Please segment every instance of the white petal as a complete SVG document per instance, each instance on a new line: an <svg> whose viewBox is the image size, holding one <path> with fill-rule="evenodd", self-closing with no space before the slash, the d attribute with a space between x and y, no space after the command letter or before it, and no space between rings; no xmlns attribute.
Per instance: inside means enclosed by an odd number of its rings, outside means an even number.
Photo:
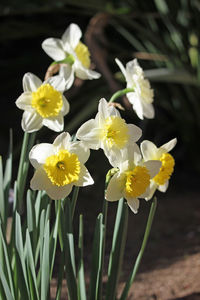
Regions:
<svg viewBox="0 0 200 300"><path fill-rule="evenodd" d="M65 97L66 96L62 95L63 102L63 106L61 110L63 117L64 115L65 117L66 113L67 115L70 109L70 105L68 101Z"/></svg>
<svg viewBox="0 0 200 300"><path fill-rule="evenodd" d="M156 176L160 169L160 168L162 165L161 161L157 160L151 160L144 162L144 164L143 165L149 170L150 178L152 178Z"/></svg>
<svg viewBox="0 0 200 300"><path fill-rule="evenodd" d="M16 103L16 106L20 109L28 111L33 111L33 107L31 105L32 97L32 93L30 92L25 92L19 96L15 103Z"/></svg>
<svg viewBox="0 0 200 300"><path fill-rule="evenodd" d="M47 83L54 87L56 90L62 93L64 92L65 88L65 80L62 76L56 75L58 76L54 76L47 79L44 83Z"/></svg>
<svg viewBox="0 0 200 300"><path fill-rule="evenodd" d="M73 23L71 24L70 24L68 28L67 28L62 36L62 40L64 44L70 44L73 49L76 47L80 40L82 36L82 33L78 25Z"/></svg>
<svg viewBox="0 0 200 300"><path fill-rule="evenodd" d="M81 170L79 176L80 177L78 181L74 182L74 185L79 186L87 186L93 184L94 182L86 167L82 164L81 165Z"/></svg>
<svg viewBox="0 0 200 300"><path fill-rule="evenodd" d="M56 200L62 199L68 196L70 193L72 189L73 185L73 183L63 186L57 186L52 184L51 187L49 187L45 190L48 195L51 199Z"/></svg>
<svg viewBox="0 0 200 300"><path fill-rule="evenodd" d="M55 154L54 147L52 144L46 143L40 143L42 144L35 145L31 150L29 154L29 157L30 161L34 168L38 168L45 163L47 157L48 157Z"/></svg>
<svg viewBox="0 0 200 300"><path fill-rule="evenodd" d="M148 160L157 159L159 158L157 154L158 150L158 149L155 144L150 141L146 140L144 140L141 144L141 146L140 144L142 154L145 161Z"/></svg>
<svg viewBox="0 0 200 300"><path fill-rule="evenodd" d="M74 68L71 66L66 64L62 64L60 68L59 75L64 77L65 81L65 90L68 90L72 85L74 81Z"/></svg>
<svg viewBox="0 0 200 300"><path fill-rule="evenodd" d="M69 148L69 150L71 153L75 153L78 157L79 161L83 164L87 161L90 155L90 150L85 145L85 143L78 141L74 142L72 142Z"/></svg>
<svg viewBox="0 0 200 300"><path fill-rule="evenodd" d="M114 147L110 148L105 144L104 145L100 147L103 148L105 156L108 158L110 164L114 167L119 167L122 161L121 156L121 152L118 148Z"/></svg>
<svg viewBox="0 0 200 300"><path fill-rule="evenodd" d="M168 180L164 183L166 184L160 185L158 186L158 190L161 192L166 192L167 189L169 184L169 180Z"/></svg>
<svg viewBox="0 0 200 300"><path fill-rule="evenodd" d="M111 179L108 185L105 196L107 201L116 201L122 198L122 191L120 183L120 178L117 172Z"/></svg>
<svg viewBox="0 0 200 300"><path fill-rule="evenodd" d="M127 125L129 130L130 140L134 142L138 141L139 139L142 135L142 130L137 126L133 124L129 124Z"/></svg>
<svg viewBox="0 0 200 300"><path fill-rule="evenodd" d="M31 92L35 91L42 85L42 81L35 75L31 73L26 73L23 78L23 88L25 92Z"/></svg>
<svg viewBox="0 0 200 300"><path fill-rule="evenodd" d="M32 177L30 185L33 190L45 190L49 197L54 200L58 200L66 197L67 196L68 196L72 189L73 185L74 184L69 184L62 187L63 186L60 187L52 184L48 177L43 169L44 168L39 168L34 174L33 179Z"/></svg>
<svg viewBox="0 0 200 300"><path fill-rule="evenodd" d="M146 118L153 119L155 115L155 113L153 105L150 103L151 104L143 102L142 101L143 109L143 114Z"/></svg>
<svg viewBox="0 0 200 300"><path fill-rule="evenodd" d="M177 142L177 139L175 138L171 140L167 143L165 144L164 144L159 148L161 148L165 150L167 152L171 151L175 146Z"/></svg>
<svg viewBox="0 0 200 300"><path fill-rule="evenodd" d="M69 133L68 132L64 132L60 134L56 137L56 138L53 143L54 147L56 147L56 151L60 151L58 150L63 149L69 150L70 149L71 141L71 137Z"/></svg>
<svg viewBox="0 0 200 300"><path fill-rule="evenodd" d="M153 196L155 192L158 187L158 185L152 180L150 183L149 189L148 190L148 194L144 197L146 201L150 200Z"/></svg>
<svg viewBox="0 0 200 300"><path fill-rule="evenodd" d="M143 108L140 98L135 94L137 93L128 93L127 96L128 99L131 104L132 104L133 108L133 109L136 113L139 118L143 120L144 119L143 114Z"/></svg>
<svg viewBox="0 0 200 300"><path fill-rule="evenodd" d="M59 116L49 118L45 118L42 120L42 124L52 130L58 132L62 131L64 128L64 122L63 115L61 114L57 115Z"/></svg>
<svg viewBox="0 0 200 300"><path fill-rule="evenodd" d="M61 40L56 38L49 38L45 40L44 40L42 44L42 47L45 52L55 61L59 61L65 59L66 55L64 50L63 48L63 44Z"/></svg>
<svg viewBox="0 0 200 300"><path fill-rule="evenodd" d="M140 150L137 144L135 143L133 143L129 145L128 146L121 150L122 156L122 160L125 161L129 161L131 163L137 164L141 159L141 155Z"/></svg>
<svg viewBox="0 0 200 300"><path fill-rule="evenodd" d="M108 117L109 117L109 115L108 102L103 98L101 99L100 99L98 107L98 113L95 119L98 119L99 125L104 124L105 119Z"/></svg>
<svg viewBox="0 0 200 300"><path fill-rule="evenodd" d="M125 78L125 80L127 76L126 71L126 70L123 65L119 59L115 58L115 61L119 67Z"/></svg>
<svg viewBox="0 0 200 300"><path fill-rule="evenodd" d="M31 189L36 190L45 190L51 187L52 183L51 182L47 176L47 175L42 167L36 170L30 182L30 185Z"/></svg>
<svg viewBox="0 0 200 300"><path fill-rule="evenodd" d="M138 212L139 204L139 200L136 198L129 198L128 200L127 198L127 203L131 210L136 214Z"/></svg>
<svg viewBox="0 0 200 300"><path fill-rule="evenodd" d="M96 120L92 119L87 121L77 130L76 137L81 140L86 144L88 148L95 149L95 150L99 149L100 145L100 138L99 140L100 133L100 129L97 127Z"/></svg>
<svg viewBox="0 0 200 300"><path fill-rule="evenodd" d="M90 69L88 69L84 67L79 63L77 68L77 63L75 66L75 73L77 77L83 80L88 80L97 79L101 77L101 74L97 72Z"/></svg>
<svg viewBox="0 0 200 300"><path fill-rule="evenodd" d="M42 126L42 118L34 111L35 112L24 111L22 118L22 120L21 125L23 130L30 133L31 132L38 131Z"/></svg>

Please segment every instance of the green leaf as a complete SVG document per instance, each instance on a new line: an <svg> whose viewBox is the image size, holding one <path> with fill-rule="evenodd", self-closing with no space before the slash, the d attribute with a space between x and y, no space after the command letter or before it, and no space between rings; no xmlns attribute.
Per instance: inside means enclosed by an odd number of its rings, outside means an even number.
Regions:
<svg viewBox="0 0 200 300"><path fill-rule="evenodd" d="M1 225L0 223L0 240L2 244L4 256L5 260L5 269L7 273L6 278L8 278L8 280L11 291L12 296L15 298L13 282L13 276L11 266L8 250L8 245L6 244L5 237L4 237ZM4 261L3 259L1 259L1 263L3 263Z"/></svg>
<svg viewBox="0 0 200 300"><path fill-rule="evenodd" d="M40 191L38 191L35 203L35 211L36 225L37 229L39 225L39 220L41 212L41 208L40 210L41 204L41 200L42 192Z"/></svg>
<svg viewBox="0 0 200 300"><path fill-rule="evenodd" d="M78 186L74 186L73 191L71 203L71 208L72 220L74 215L74 214L77 200L79 191L79 187Z"/></svg>
<svg viewBox="0 0 200 300"><path fill-rule="evenodd" d="M9 146L8 157L6 161L5 169L4 174L4 183L3 181L4 187L4 192L5 202L6 220L7 218L8 211L9 197L9 193L12 176L12 157L13 157L12 153L13 149L13 145L12 130L10 130L10 139Z"/></svg>
<svg viewBox="0 0 200 300"><path fill-rule="evenodd" d="M9 288L7 281L2 268L1 263L0 264L0 278L2 285L3 286L6 297L6 300L14 300L14 299Z"/></svg>
<svg viewBox="0 0 200 300"><path fill-rule="evenodd" d="M83 217L84 216L80 215L79 222L79 241L78 245L79 255L78 272L78 299L81 300L86 300L85 280L84 277L84 270L83 253Z"/></svg>
<svg viewBox="0 0 200 300"><path fill-rule="evenodd" d="M143 73L145 73L145 77L152 81L165 82L178 83L185 84L189 84L199 86L200 84L196 77L184 70L172 70L164 68L161 68L157 69L147 70Z"/></svg>
<svg viewBox="0 0 200 300"><path fill-rule="evenodd" d="M101 289L100 290L101 284L102 260L103 248L104 228L103 219L103 215L99 214L97 218L96 223L94 237L93 243L92 258L92 266L90 278L90 295L89 299L91 300L95 300L100 299Z"/></svg>
<svg viewBox="0 0 200 300"><path fill-rule="evenodd" d="M52 277L53 270L55 257L57 242L58 231L59 225L60 216L61 204L61 200L59 200L58 203L58 209L56 213L56 220L54 226L54 228L51 234L50 241L50 260L51 264L50 271L50 280Z"/></svg>
<svg viewBox="0 0 200 300"><path fill-rule="evenodd" d="M21 227L21 221L20 216L17 211L15 217L15 242L17 251L16 254L16 262L17 280L18 282L20 287L20 291L22 298L27 299L29 299L30 295L28 284L26 269L25 260L25 255L23 247L23 243Z"/></svg>
<svg viewBox="0 0 200 300"><path fill-rule="evenodd" d="M33 254L32 250L31 241L28 229L26 231L26 241L25 246L27 250L27 264L29 280L29 286L31 286L31 290L32 298L34 300L36 299L39 300L39 295L37 285L36 272L34 262Z"/></svg>
<svg viewBox="0 0 200 300"><path fill-rule="evenodd" d="M74 251L74 239L72 229L71 208L70 204L70 200L68 199L66 203L66 207L65 212L66 213L61 216L62 220L62 225L66 226L62 229L62 233L64 244L65 259L66 271L66 275L68 290L68 292L70 300L77 300L78 298L77 286L76 277L75 258Z"/></svg>
<svg viewBox="0 0 200 300"><path fill-rule="evenodd" d="M42 255L41 274L41 300L45 300L49 299L49 293L50 275L50 269L49 264L50 266L49 255L49 233L50 229L49 228L49 219L46 223L45 229L44 232L44 241Z"/></svg>
<svg viewBox="0 0 200 300"><path fill-rule="evenodd" d="M120 273L121 269L121 266L123 258L126 239L127 232L128 214L128 210L127 205L128 204L124 203L124 199L120 199L118 204L118 208L116 217L114 230L112 243L112 247L109 260L108 274L108 278L106 290L106 300L114 300L116 296L116 290Z"/></svg>
<svg viewBox="0 0 200 300"><path fill-rule="evenodd" d="M5 203L4 199L3 186L3 169L2 162L2 158L0 155L0 218L2 221L4 228L5 226Z"/></svg>

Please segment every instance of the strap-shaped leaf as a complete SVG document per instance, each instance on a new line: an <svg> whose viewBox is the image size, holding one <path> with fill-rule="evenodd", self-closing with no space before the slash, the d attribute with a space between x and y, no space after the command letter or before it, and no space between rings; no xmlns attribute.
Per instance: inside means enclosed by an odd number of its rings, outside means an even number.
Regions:
<svg viewBox="0 0 200 300"><path fill-rule="evenodd" d="M5 224L5 203L4 199L3 184L3 169L2 162L2 158L0 155L0 219L1 219L3 224Z"/></svg>
<svg viewBox="0 0 200 300"><path fill-rule="evenodd" d="M31 241L28 229L26 231L26 239L25 246L27 250L27 258L26 260L28 272L29 284L30 289L31 297L33 300L39 300L39 296L37 284L36 274L34 262L33 254L32 250Z"/></svg>
<svg viewBox="0 0 200 300"><path fill-rule="evenodd" d="M13 153L12 155L13 147L13 142L12 131L10 128L10 132L9 147L8 156L6 162L4 174L4 183L3 181L4 187L4 192L5 202L5 206L6 220L7 218L8 211L9 197L9 193L12 176L12 161Z"/></svg>
<svg viewBox="0 0 200 300"><path fill-rule="evenodd" d="M116 217L114 230L112 243L112 247L109 260L108 275L108 279L106 291L106 300L114 300L116 296L116 290L120 273L121 269L121 266L123 258L126 239L127 232L128 214L128 210L127 205L124 201L124 199L120 199L118 205L117 213Z"/></svg>
<svg viewBox="0 0 200 300"><path fill-rule="evenodd" d="M95 300L100 299L101 289L101 272L102 264L103 242L104 232L103 215L99 214L96 221L93 244L92 257L92 266L90 278L90 295L89 299L91 300Z"/></svg>
<svg viewBox="0 0 200 300"><path fill-rule="evenodd" d="M50 275L50 270L49 251L49 236L50 232L49 225L49 220L48 220L45 226L44 235L44 239L42 255L41 274L41 300L45 300L49 299L49 293Z"/></svg>
<svg viewBox="0 0 200 300"><path fill-rule="evenodd" d="M1 259L1 263L3 263L5 260L5 269L7 274L5 274L6 277L9 284L9 285L11 292L12 296L15 298L13 282L13 272L12 274L10 259L8 251L8 245L6 243L5 237L4 237L1 225L0 223L0 241L4 256L4 259Z"/></svg>
<svg viewBox="0 0 200 300"><path fill-rule="evenodd" d="M15 215L15 235L16 253L16 272L18 273L17 277L18 283L20 287L20 292L22 296L22 298L25 297L29 299L30 295L28 283L27 276L25 261L25 255L23 247L23 243L21 227L21 220L20 216L17 211Z"/></svg>
<svg viewBox="0 0 200 300"><path fill-rule="evenodd" d="M84 269L83 252L83 217L84 216L80 215L79 222L79 241L78 245L79 255L78 272L78 300L86 300L86 291L85 286Z"/></svg>
<svg viewBox="0 0 200 300"><path fill-rule="evenodd" d="M16 300L13 297L9 288L9 285L8 284L2 268L1 263L0 264L0 278L4 291L4 292L6 296L6 300Z"/></svg>
<svg viewBox="0 0 200 300"><path fill-rule="evenodd" d="M62 228L62 233L64 244L65 259L66 271L66 276L68 289L69 299L72 300L77 300L78 298L77 286L76 277L75 256L74 253L74 240L72 228L71 209L69 198L66 202L65 214L62 214L62 227L64 224L64 228Z"/></svg>

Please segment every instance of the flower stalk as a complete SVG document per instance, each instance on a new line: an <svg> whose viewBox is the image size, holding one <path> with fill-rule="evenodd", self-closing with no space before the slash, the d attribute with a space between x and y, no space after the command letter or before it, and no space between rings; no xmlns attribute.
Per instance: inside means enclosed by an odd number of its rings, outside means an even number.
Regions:
<svg viewBox="0 0 200 300"><path fill-rule="evenodd" d="M125 88L125 89L117 91L118 92L114 93L108 102L111 103L113 102L118 98L128 93L133 92L134 92L134 89L132 88Z"/></svg>

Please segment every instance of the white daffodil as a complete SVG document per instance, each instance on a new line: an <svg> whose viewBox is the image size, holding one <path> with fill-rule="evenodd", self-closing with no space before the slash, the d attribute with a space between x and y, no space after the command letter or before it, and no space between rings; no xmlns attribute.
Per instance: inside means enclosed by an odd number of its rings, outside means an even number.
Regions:
<svg viewBox="0 0 200 300"><path fill-rule="evenodd" d="M16 101L16 106L24 111L21 124L23 130L27 132L31 132L38 131L43 125L57 132L62 131L64 127L64 121L63 117L69 112L69 104L64 95L63 94L65 87L65 80L60 76L55 76L50 78L43 83L38 77L31 73L26 73L23 78L23 87L24 91Z"/></svg>
<svg viewBox="0 0 200 300"><path fill-rule="evenodd" d="M152 178L150 186L150 195L145 200L149 200L153 195L157 188L160 192L164 192L168 189L169 180L173 172L175 163L174 159L172 155L167 152L171 151L173 149L177 142L177 141L176 137L167 143L163 145L159 148L157 148L155 144L150 141L146 140L141 143L141 151L143 155L144 159L144 161L151 159L152 160L160 160L162 164L159 173L153 178Z"/></svg>
<svg viewBox="0 0 200 300"><path fill-rule="evenodd" d="M113 163L113 167L120 169L113 176L110 180L106 192L106 199L109 201L116 201L123 197L126 199L129 206L131 210L135 213L137 213L139 206L139 198L145 198L149 196L150 191L149 187L151 178L153 178L159 171L161 164L161 162L157 160L150 160L143 163L139 147L135 144L134 144L122 150Z"/></svg>
<svg viewBox="0 0 200 300"><path fill-rule="evenodd" d="M117 153L121 151L125 147L129 144L137 141L141 137L142 131L140 128L135 125L131 124L126 124L125 120L121 118L120 114L117 109L110 105L106 100L102 98L99 102L98 112L95 119L91 119L84 123L78 130L76 135L78 139L82 140L88 148L96 150L102 148L105 154L108 158L111 163L115 158Z"/></svg>
<svg viewBox="0 0 200 300"><path fill-rule="evenodd" d="M124 76L127 84L127 88L133 88L134 90L133 92L129 92L127 93L127 97L129 101L132 105L134 110L140 119L143 119L144 117L149 118L154 118L154 108L152 104L153 100L154 93L150 86L149 80L145 79L143 70L139 65L137 61L137 59L130 61L126 64L126 70L123 65L119 60L120 59L115 59L115 60Z"/></svg>
<svg viewBox="0 0 200 300"><path fill-rule="evenodd" d="M98 79L101 75L98 73L89 69L91 64L90 59L90 54L88 49L86 45L81 42L82 33L78 25L71 23L60 39L56 38L48 38L42 43L42 47L45 52L55 61L61 64L60 73L66 80L66 89L68 89L72 86L74 79L75 74L79 78L84 80L89 79Z"/></svg>
<svg viewBox="0 0 200 300"><path fill-rule="evenodd" d="M59 135L55 140L53 144L44 143L36 145L33 147L29 154L29 158L31 163L36 170L32 179L30 185L33 190L44 190L53 200L57 200L65 197L71 192L73 185L78 186L85 186L93 184L93 180L88 171L84 165L84 163L88 160L90 152L83 144L82 142L71 142L71 138L69 133L64 132Z"/></svg>

